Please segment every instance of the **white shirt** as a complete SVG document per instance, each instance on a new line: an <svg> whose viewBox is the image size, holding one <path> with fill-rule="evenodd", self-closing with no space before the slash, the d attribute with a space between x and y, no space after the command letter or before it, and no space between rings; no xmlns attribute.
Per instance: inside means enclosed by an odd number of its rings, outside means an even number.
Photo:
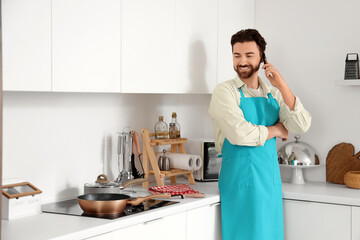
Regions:
<svg viewBox="0 0 360 240"><path fill-rule="evenodd" d="M248 92L249 90L250 95L254 96L255 97L262 97L266 96L264 94L264 92L260 84L259 83L259 87L257 89L251 88L247 88Z"/></svg>
<svg viewBox="0 0 360 240"><path fill-rule="evenodd" d="M241 95L239 89L240 87L244 93L244 97L254 97L259 94L254 95L253 90L249 90L246 84L236 75L235 79L229 80L218 85L213 92L209 108L209 113L213 121L216 151L221 152L225 138L233 145L259 146L263 146L268 136L268 131L266 126L252 124L245 120L242 110L240 108ZM311 116L309 112L305 110L298 97L296 97L294 110L292 110L286 105L280 92L277 88L268 86L259 78L258 78L263 97L267 97L269 91L280 106L279 121L283 123L285 127L289 132L296 133L302 133L307 131L311 124Z"/></svg>

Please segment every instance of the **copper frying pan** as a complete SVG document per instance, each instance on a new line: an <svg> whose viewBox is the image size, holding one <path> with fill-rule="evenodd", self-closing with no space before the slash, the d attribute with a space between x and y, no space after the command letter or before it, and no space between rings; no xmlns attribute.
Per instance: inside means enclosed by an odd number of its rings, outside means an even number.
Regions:
<svg viewBox="0 0 360 240"><path fill-rule="evenodd" d="M80 206L85 213L92 214L115 214L122 213L125 209L127 204L131 204L131 205L135 206L149 199L160 198L169 198L172 196L169 194L159 194L149 195L145 197L139 197L130 201L130 196L123 194L107 194L101 193L99 194L87 194L78 196L78 202Z"/></svg>

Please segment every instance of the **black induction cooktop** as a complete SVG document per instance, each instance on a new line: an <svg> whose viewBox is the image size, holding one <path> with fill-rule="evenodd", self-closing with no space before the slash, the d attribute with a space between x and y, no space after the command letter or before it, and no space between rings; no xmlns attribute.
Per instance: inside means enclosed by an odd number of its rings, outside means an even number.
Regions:
<svg viewBox="0 0 360 240"><path fill-rule="evenodd" d="M115 219L143 212L162 207L168 206L173 204L180 203L175 201L169 201L153 199L150 199L136 206L127 205L126 209L122 213L114 214L90 214L83 212L78 203L76 198L69 200L42 205L42 212L58 214L72 215L77 216L91 217L109 219Z"/></svg>

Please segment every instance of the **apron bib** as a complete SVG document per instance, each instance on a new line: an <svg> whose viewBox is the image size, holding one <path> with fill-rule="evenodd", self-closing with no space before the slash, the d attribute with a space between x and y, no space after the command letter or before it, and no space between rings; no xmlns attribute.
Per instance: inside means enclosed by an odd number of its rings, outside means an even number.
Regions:
<svg viewBox="0 0 360 240"><path fill-rule="evenodd" d="M222 164L219 179L219 187L221 199L222 235L222 240L283 240L283 223L282 190L280 172L278 162L276 143L276 137L266 141L264 145L256 147L248 146L232 145L226 138L225 140L222 152ZM278 122L279 112L280 107L277 102L269 92L268 98L262 97L253 97L245 98L241 89L239 89L241 94L240 107L247 122L258 125L271 126Z"/></svg>

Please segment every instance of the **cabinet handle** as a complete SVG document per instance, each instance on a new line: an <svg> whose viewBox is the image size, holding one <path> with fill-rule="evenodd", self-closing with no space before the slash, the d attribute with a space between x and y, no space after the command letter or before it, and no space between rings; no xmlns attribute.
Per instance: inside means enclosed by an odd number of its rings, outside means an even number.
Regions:
<svg viewBox="0 0 360 240"><path fill-rule="evenodd" d="M214 203L210 204L210 207L213 207L218 206L222 203L219 202Z"/></svg>
<svg viewBox="0 0 360 240"><path fill-rule="evenodd" d="M161 220L164 218L162 217L154 219L144 222L144 226L146 224L150 224Z"/></svg>

